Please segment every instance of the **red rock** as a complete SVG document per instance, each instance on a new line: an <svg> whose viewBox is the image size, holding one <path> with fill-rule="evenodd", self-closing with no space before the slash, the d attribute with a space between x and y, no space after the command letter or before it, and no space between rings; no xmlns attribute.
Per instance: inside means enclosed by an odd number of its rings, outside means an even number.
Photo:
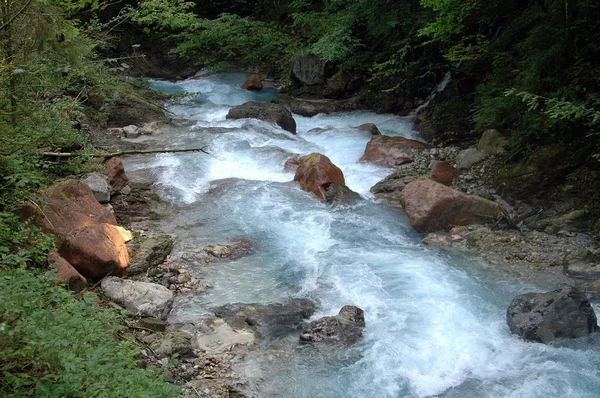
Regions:
<svg viewBox="0 0 600 398"><path fill-rule="evenodd" d="M320 199L324 201L327 187L332 184L338 184L345 185L345 180L342 172L338 167L333 164L329 158L318 153L313 153L307 156L304 156L299 159L299 165L294 178L295 181L299 181L303 190L314 193Z"/></svg>
<svg viewBox="0 0 600 398"><path fill-rule="evenodd" d="M118 158L110 158L106 163L104 174L108 177L112 193L116 192L120 190L124 187L129 184L129 179L126 174L122 161Z"/></svg>
<svg viewBox="0 0 600 398"><path fill-rule="evenodd" d="M259 91L263 88L263 84L262 81L258 75L254 74L251 74L241 87L243 89L255 91Z"/></svg>
<svg viewBox="0 0 600 398"><path fill-rule="evenodd" d="M287 160L284 166L284 170L288 172L295 173L297 170L300 164L300 158L298 157L294 157Z"/></svg>
<svg viewBox="0 0 600 398"><path fill-rule="evenodd" d="M116 225L116 220L114 215L97 201L87 184L68 180L49 187L43 191L40 199L34 204L30 202L25 205L21 212L21 220L31 220L39 225L42 230L53 234L62 240L75 230L95 224L104 223Z"/></svg>
<svg viewBox="0 0 600 398"><path fill-rule="evenodd" d="M429 179L420 179L409 183L404 188L401 194L402 198L401 203L410 220L412 226L419 232L432 232L444 229L450 226L477 224L482 224L492 221L501 214L501 208L498 204L478 196L465 194Z"/></svg>
<svg viewBox="0 0 600 398"><path fill-rule="evenodd" d="M65 284L71 291L79 292L87 286L87 281L71 264L58 254L57 250L51 250L48 255L48 259L47 260L50 266L55 266L57 269L55 276Z"/></svg>
<svg viewBox="0 0 600 398"><path fill-rule="evenodd" d="M372 162L381 166L388 167L395 167L407 163L411 163L413 160L414 152L420 150L429 148L429 146L421 142L400 137L393 137L381 135L373 135L366 147L365 151L360 161Z"/></svg>
<svg viewBox="0 0 600 398"><path fill-rule="evenodd" d="M451 186L455 178L458 174L458 170L449 164L443 161L437 161L432 168L430 174L430 178L435 181L439 183L443 184L447 186Z"/></svg>
<svg viewBox="0 0 600 398"><path fill-rule="evenodd" d="M125 243L116 226L109 224L98 224L86 226L70 234L60 245L59 252L69 263L83 275L92 279L100 279L107 275L119 276L123 276L129 264L129 257Z"/></svg>

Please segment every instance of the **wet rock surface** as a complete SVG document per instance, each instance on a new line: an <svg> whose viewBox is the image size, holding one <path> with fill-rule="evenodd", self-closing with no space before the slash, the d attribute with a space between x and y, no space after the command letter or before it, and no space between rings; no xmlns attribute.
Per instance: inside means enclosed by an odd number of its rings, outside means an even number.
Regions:
<svg viewBox="0 0 600 398"><path fill-rule="evenodd" d="M299 158L299 165L294 176L294 180L299 182L301 187L305 191L314 193L318 198L324 201L326 198L326 189L332 184L336 184L345 185L345 180L342 172L338 167L334 165L328 157L318 153L315 153Z"/></svg>
<svg viewBox="0 0 600 398"><path fill-rule="evenodd" d="M267 121L278 125L283 129L293 134L296 134L296 123L289 110L280 105L276 104L254 101L250 101L238 106L231 108L227 115L227 119L239 119L252 118Z"/></svg>
<svg viewBox="0 0 600 398"><path fill-rule="evenodd" d="M365 326L364 314L363 310L357 307L348 305L343 307L337 315L332 317L324 317L311 322L304 326L300 337L300 341L309 342L338 342L348 344L353 344L362 336L362 332Z"/></svg>
<svg viewBox="0 0 600 398"><path fill-rule="evenodd" d="M507 311L507 323L512 333L519 335L523 340L547 343L551 343L554 339L567 338L578 338L586 336L598 329L596 316L586 296L575 288L569 285L558 285L555 290L545 293L529 293L517 296L511 303Z"/></svg>

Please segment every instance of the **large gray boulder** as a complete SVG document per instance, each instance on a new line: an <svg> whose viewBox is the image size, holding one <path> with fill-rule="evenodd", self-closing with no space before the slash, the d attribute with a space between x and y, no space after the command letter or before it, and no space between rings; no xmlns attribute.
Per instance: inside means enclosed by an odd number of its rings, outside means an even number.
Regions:
<svg viewBox="0 0 600 398"><path fill-rule="evenodd" d="M94 196L99 203L104 204L110 202L111 191L111 187L109 184L108 178L104 175L97 172L86 174L82 180L82 182L86 183L91 190Z"/></svg>
<svg viewBox="0 0 600 398"><path fill-rule="evenodd" d="M293 134L296 134L296 123L290 111L281 105L270 103L254 101L250 101L238 106L233 107L228 113L226 119L237 119L252 118L267 121L278 125L285 130Z"/></svg>
<svg viewBox="0 0 600 398"><path fill-rule="evenodd" d="M583 337L597 330L597 320L594 311L585 295L572 286L565 284L560 284L553 291L545 293L527 293L514 298L507 310L507 323L512 333L517 334L524 340L529 341L541 342L547 344L558 338L576 338Z"/></svg>
<svg viewBox="0 0 600 398"><path fill-rule="evenodd" d="M456 167L459 169L467 169L480 162L487 157L487 154L479 151L477 148L469 148L464 150L459 153L456 159Z"/></svg>
<svg viewBox="0 0 600 398"><path fill-rule="evenodd" d="M292 66L292 74L294 78L304 85L309 86L323 84L326 82L327 74L327 62L315 55L311 54L305 54L300 56L299 56Z"/></svg>
<svg viewBox="0 0 600 398"><path fill-rule="evenodd" d="M125 307L132 315L150 316L165 320L171 309L174 297L173 293L165 287L157 284L151 283L134 281L115 277L107 277L101 282L102 293L111 300Z"/></svg>
<svg viewBox="0 0 600 398"><path fill-rule="evenodd" d="M320 342L324 341L331 342L339 342L349 344L356 342L362 336L362 332L365 326L364 314L363 310L355 306L346 305L342 308L336 317L327 316L311 322L304 327L300 336L300 341L311 342Z"/></svg>

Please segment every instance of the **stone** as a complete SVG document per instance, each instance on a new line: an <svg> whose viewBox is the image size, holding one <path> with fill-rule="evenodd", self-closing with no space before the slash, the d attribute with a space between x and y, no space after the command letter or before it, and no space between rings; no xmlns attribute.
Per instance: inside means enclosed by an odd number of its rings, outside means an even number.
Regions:
<svg viewBox="0 0 600 398"><path fill-rule="evenodd" d="M107 121L108 127L119 127L131 125L141 126L146 123L155 121L162 122L167 122L168 120L161 108L158 106L141 100L131 95L121 95L118 99L111 101L105 101L100 111L107 116Z"/></svg>
<svg viewBox="0 0 600 398"><path fill-rule="evenodd" d="M505 141L498 131L494 129L489 129L484 131L479 141L478 140L477 148L480 152L489 154L490 155L497 155L501 154L505 152Z"/></svg>
<svg viewBox="0 0 600 398"><path fill-rule="evenodd" d="M312 192L322 201L326 201L326 188L332 184L338 184L345 185L345 180L342 172L338 167L334 165L328 157L318 153L314 153L309 155L301 157L299 166L294 177L294 181L299 181L302 189L308 192Z"/></svg>
<svg viewBox="0 0 600 398"><path fill-rule="evenodd" d="M54 249L49 252L47 260L49 265L55 267L57 270L55 276L66 285L68 289L77 292L83 290L87 285L87 280L67 261L57 253Z"/></svg>
<svg viewBox="0 0 600 398"><path fill-rule="evenodd" d="M429 148L428 145L418 141L412 140L402 137L392 137L381 135L374 135L367 145L364 153L360 160L363 162L371 162L384 167L396 167L413 161L414 157L414 152Z"/></svg>
<svg viewBox="0 0 600 398"><path fill-rule="evenodd" d="M324 84L328 76L327 69L327 62L316 55L310 54L303 54L298 57L292 66L292 75L297 81L303 85L308 86Z"/></svg>
<svg viewBox="0 0 600 398"><path fill-rule="evenodd" d="M365 325L364 314L363 310L357 307L347 305L342 308L336 317L327 316L311 322L304 327L300 336L300 341L311 342L320 342L324 341L331 342L340 342L348 344L353 344L361 337Z"/></svg>
<svg viewBox="0 0 600 398"><path fill-rule="evenodd" d="M262 81L258 75L254 74L253 74L248 77L248 78L243 84L240 88L253 91L258 91L262 89L263 85Z"/></svg>
<svg viewBox="0 0 600 398"><path fill-rule="evenodd" d="M119 226L117 226L117 230L118 230L121 236L126 243L132 240L134 236L132 232L123 227Z"/></svg>
<svg viewBox="0 0 600 398"><path fill-rule="evenodd" d="M149 329L155 332L163 332L165 331L168 324L167 322L161 319L153 317L144 317L139 320L139 326L144 328Z"/></svg>
<svg viewBox="0 0 600 398"><path fill-rule="evenodd" d="M342 100L320 99L312 99L299 98L284 94L278 94L273 100L272 102L284 106L292 111L293 113L304 116L313 116L322 113L327 114L337 112L343 112L362 109L358 97L354 97Z"/></svg>
<svg viewBox="0 0 600 398"><path fill-rule="evenodd" d="M106 203L102 204L103 207L108 210L112 213L114 214L114 206L113 208L112 204L108 203Z"/></svg>
<svg viewBox="0 0 600 398"><path fill-rule="evenodd" d="M346 186L341 184L333 183L326 187L325 192L325 201L327 204L336 206L341 205L352 205L356 203L363 198L359 194L351 190Z"/></svg>
<svg viewBox="0 0 600 398"><path fill-rule="evenodd" d="M429 179L418 179L406 185L401 194L401 203L410 220L412 226L419 232L433 232L445 229L450 226L454 226L474 224L483 224L495 220L502 212L502 208L496 203L474 195L468 195Z"/></svg>
<svg viewBox="0 0 600 398"><path fill-rule="evenodd" d="M90 189L98 202L102 204L108 203L110 200L111 192L111 188L109 184L108 178L104 175L96 172L85 175L81 181L87 184Z"/></svg>
<svg viewBox="0 0 600 398"><path fill-rule="evenodd" d="M112 193L119 191L121 191L127 187L129 183L129 179L125 172L124 166L120 158L113 157L108 160L105 165L104 173L107 177L110 185Z"/></svg>
<svg viewBox="0 0 600 398"><path fill-rule="evenodd" d="M359 130L364 132L369 133L372 135L379 135L381 134L379 130L375 124L371 123L366 123L357 127Z"/></svg>
<svg viewBox="0 0 600 398"><path fill-rule="evenodd" d="M130 276L145 273L150 269L163 263L171 252L174 244L171 236L166 235L157 236L137 239L130 244L131 257L130 258L130 264L126 271L126 275Z"/></svg>
<svg viewBox="0 0 600 398"><path fill-rule="evenodd" d="M192 336L187 333L179 331L171 331L166 333L159 339L153 341L150 346L159 358L168 358L177 353L182 358L189 358L195 356L192 341Z"/></svg>
<svg viewBox="0 0 600 398"><path fill-rule="evenodd" d="M124 133L122 128L108 128L107 131L108 134L113 135L117 137L121 137L125 134Z"/></svg>
<svg viewBox="0 0 600 398"><path fill-rule="evenodd" d="M132 315L139 316L147 316L162 319L166 319L173 303L174 295L170 290L163 286L153 283L134 281L111 276L102 280L101 285L103 294L111 300L125 307Z"/></svg>
<svg viewBox="0 0 600 398"><path fill-rule="evenodd" d="M215 354L227 352L234 346L239 345L250 345L254 344L256 339L255 335L251 330L243 328L239 329L235 329L224 321L223 319L215 319L210 326L213 332L197 334L195 343L199 350L209 354Z"/></svg>
<svg viewBox="0 0 600 398"><path fill-rule="evenodd" d="M295 173L298 168L300 164L300 157L294 157L287 160L284 165L284 170L288 172Z"/></svg>
<svg viewBox="0 0 600 398"><path fill-rule="evenodd" d="M251 101L234 107L230 109L226 117L228 119L237 119L252 118L267 121L278 125L283 129L293 134L296 134L296 123L290 111L281 105L270 103L255 101Z"/></svg>
<svg viewBox="0 0 600 398"><path fill-rule="evenodd" d="M563 269L566 275L576 278L600 280L600 253L595 253L588 249L584 249L568 256L563 266Z"/></svg>
<svg viewBox="0 0 600 398"><path fill-rule="evenodd" d="M476 148L469 148L459 152L456 158L456 167L459 169L467 169L480 162L487 157L487 154L481 152Z"/></svg>
<svg viewBox="0 0 600 398"><path fill-rule="evenodd" d="M547 344L558 338L578 338L583 337L597 330L597 320L594 311L585 295L572 286L565 284L560 284L552 291L545 293L528 293L515 297L508 308L506 316L511 333L519 335L525 341L541 342Z"/></svg>
<svg viewBox="0 0 600 398"><path fill-rule="evenodd" d="M158 131L158 122L154 121L156 122L151 122L143 124L138 130L138 132L142 135L151 135Z"/></svg>
<svg viewBox="0 0 600 398"><path fill-rule="evenodd" d="M253 252L255 248L254 242L245 238L233 239L229 244L220 244L210 245L206 246L203 250L209 255L216 258L221 259L234 260L240 258L245 255L249 254Z"/></svg>
<svg viewBox="0 0 600 398"><path fill-rule="evenodd" d="M85 226L73 232L64 239L59 248L59 253L79 272L84 276L91 279L97 280L109 275L123 276L129 263L129 258L125 242L122 237L116 226L104 223Z"/></svg>
<svg viewBox="0 0 600 398"><path fill-rule="evenodd" d="M458 170L449 164L443 161L437 161L433 166L430 173L430 178L435 181L439 183L443 184L447 186L451 186L454 180L458 174Z"/></svg>
<svg viewBox="0 0 600 398"><path fill-rule="evenodd" d="M390 204L400 206L401 204L401 193L405 186L419 177L416 171L408 164L399 167L391 174L373 186L370 190L376 198L385 200Z"/></svg>
<svg viewBox="0 0 600 398"><path fill-rule="evenodd" d="M138 126L134 125L129 125L122 128L124 134L126 138L135 138L140 137L141 133L139 130Z"/></svg>
<svg viewBox="0 0 600 398"><path fill-rule="evenodd" d="M68 180L52 186L42 191L40 200L36 202L37 206L30 202L22 208L21 217L23 221L30 220L34 222L45 232L51 233L63 240L74 231L87 226L98 224L109 224L116 225L115 215L98 203L87 183Z"/></svg>

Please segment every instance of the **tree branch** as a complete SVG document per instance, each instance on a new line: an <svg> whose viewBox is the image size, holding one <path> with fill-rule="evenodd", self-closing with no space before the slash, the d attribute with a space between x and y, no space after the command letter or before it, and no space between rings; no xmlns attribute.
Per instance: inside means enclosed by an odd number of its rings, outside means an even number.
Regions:
<svg viewBox="0 0 600 398"><path fill-rule="evenodd" d="M107 154L92 154L87 156L99 158L103 158L106 160L111 158L125 155L140 154L174 153L195 152L199 151L209 155L211 154L205 150L206 146L201 148L185 149L178 149L148 150L130 150L118 152ZM74 152L42 152L42 156L52 158L69 158L81 156L84 156L85 154Z"/></svg>
<svg viewBox="0 0 600 398"><path fill-rule="evenodd" d="M0 30L3 30L9 26L19 15L23 13L26 8L34 1L32 0L28 0L16 13L16 14L11 17L8 21L1 25L0 26Z"/></svg>

